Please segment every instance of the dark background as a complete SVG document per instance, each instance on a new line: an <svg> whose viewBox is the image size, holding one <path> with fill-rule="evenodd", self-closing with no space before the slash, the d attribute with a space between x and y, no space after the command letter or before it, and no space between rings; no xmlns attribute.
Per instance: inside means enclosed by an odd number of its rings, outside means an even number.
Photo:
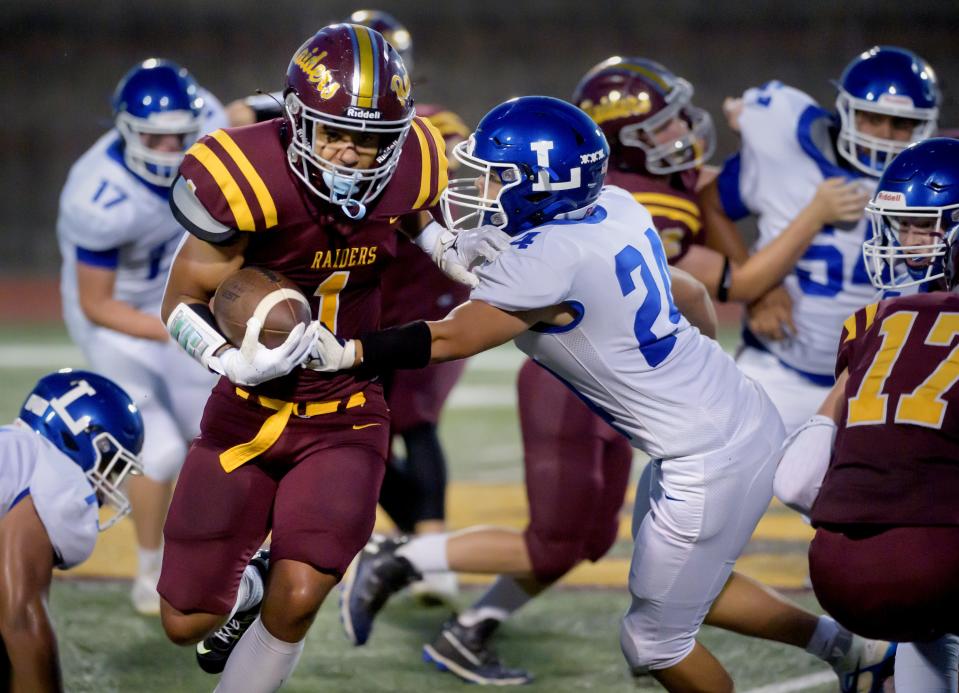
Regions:
<svg viewBox="0 0 959 693"><path fill-rule="evenodd" d="M842 3L672 0L667 3L630 1L516 0L421 2L390 0L372 6L393 13L411 29L415 55L414 96L418 102L441 102L460 112L471 125L492 106L514 95L538 93L567 98L581 75L595 63L617 53L655 58L694 83L697 103L713 112L721 136L717 163L736 147L719 114L722 98L774 78L802 88L830 107L836 94L830 82L858 52L878 42L910 47L929 60L937 71L945 96L940 125L959 127L959 3L955 0L853 0ZM69 166L110 124L110 97L117 80L133 64L153 54L183 63L225 103L256 90L280 89L288 61L300 43L322 25L344 17L362 5L342 1L278 0L164 0L158 3L115 0L7 0L0 5L0 278L56 274L59 260L54 231L58 196Z"/></svg>

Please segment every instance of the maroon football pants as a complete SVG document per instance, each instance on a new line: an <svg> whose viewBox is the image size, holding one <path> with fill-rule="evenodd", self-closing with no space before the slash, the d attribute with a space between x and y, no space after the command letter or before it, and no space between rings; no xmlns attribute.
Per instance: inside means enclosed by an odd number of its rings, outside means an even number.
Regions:
<svg viewBox="0 0 959 693"><path fill-rule="evenodd" d="M525 474L530 520L524 536L537 579L547 582L557 579L583 560L597 561L604 556L616 539L632 461L632 449L627 440L598 417L565 385L545 369L528 360L520 371L518 381L519 411L524 449Z"/></svg>
<svg viewBox="0 0 959 693"><path fill-rule="evenodd" d="M220 464L220 452L252 439L273 411L236 396L225 378L217 385L204 411L200 435L191 447L178 480L164 529L165 545L158 591L172 606L183 612L228 613L233 605L243 569L272 529L271 560L290 559L305 563L339 578L370 536L375 520L375 508L384 471L389 424L387 409L378 388L368 388L364 405L308 418L291 417L276 442L259 456L228 473Z"/></svg>
<svg viewBox="0 0 959 693"><path fill-rule="evenodd" d="M819 528L809 549L810 573L815 594L823 608L849 630L866 637L902 642L931 640L947 633L959 633L959 526L943 526L883 527L860 525L841 528Z"/></svg>

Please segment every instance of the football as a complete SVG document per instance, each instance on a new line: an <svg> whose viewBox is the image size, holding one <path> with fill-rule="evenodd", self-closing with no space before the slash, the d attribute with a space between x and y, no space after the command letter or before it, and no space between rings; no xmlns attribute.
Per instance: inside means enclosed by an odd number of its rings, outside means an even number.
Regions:
<svg viewBox="0 0 959 693"><path fill-rule="evenodd" d="M241 347L246 332L247 322L254 315L259 317L263 326L258 340L267 348L274 348L282 344L297 324L310 324L311 312L309 301L293 281L275 271L261 267L248 266L239 270L221 282L213 296L212 310L218 326L221 331L234 346Z"/></svg>

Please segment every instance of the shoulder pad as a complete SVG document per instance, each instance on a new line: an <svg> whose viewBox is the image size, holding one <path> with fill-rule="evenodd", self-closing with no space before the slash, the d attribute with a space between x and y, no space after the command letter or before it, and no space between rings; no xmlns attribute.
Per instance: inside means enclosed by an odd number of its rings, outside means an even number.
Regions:
<svg viewBox="0 0 959 693"><path fill-rule="evenodd" d="M443 137L439 130L423 118L415 117L403 146L399 162L374 213L376 217L395 217L432 208L437 205L441 194L448 184L448 164Z"/></svg>
<svg viewBox="0 0 959 693"><path fill-rule="evenodd" d="M183 227L193 235L205 241L216 244L224 243L232 239L237 234L236 230L218 222L197 199L194 184L181 176L176 178L172 187L170 199L170 206L174 216Z"/></svg>
<svg viewBox="0 0 959 693"><path fill-rule="evenodd" d="M198 203L220 225L234 230L250 232L272 228L278 224L277 204L267 181L285 173L285 153L279 152L282 148L271 122L247 127L215 131L197 142L188 150L180 168L180 176L192 185L191 189Z"/></svg>

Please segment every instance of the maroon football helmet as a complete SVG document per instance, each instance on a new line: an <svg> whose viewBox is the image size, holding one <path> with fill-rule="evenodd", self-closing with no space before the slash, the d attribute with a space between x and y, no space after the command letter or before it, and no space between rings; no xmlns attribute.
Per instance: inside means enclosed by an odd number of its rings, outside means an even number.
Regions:
<svg viewBox="0 0 959 693"><path fill-rule="evenodd" d="M369 27L382 34L387 41L400 55L409 73L413 74L413 51L411 35L404 25L399 22L395 17L385 11L367 9L353 11L349 18L349 22Z"/></svg>
<svg viewBox="0 0 959 693"><path fill-rule="evenodd" d="M706 111L691 105L693 87L689 82L675 75L659 63L641 58L612 57L592 68L582 79L574 91L573 102L589 114L605 133L610 145L612 163L620 168L663 175L698 167L709 159L715 150L716 137L712 119ZM676 136L663 140L663 134L671 128L675 128Z"/></svg>
<svg viewBox="0 0 959 693"><path fill-rule="evenodd" d="M402 146L414 115L410 78L399 54L380 33L365 26L344 23L326 26L303 44L293 57L289 66L284 94L284 110L293 130L288 149L288 161L293 171L311 191L323 199L340 206L348 217L358 219L365 215L367 204L383 190L398 164ZM379 135L378 153L372 168L360 169L339 165L316 154L315 144L317 127Z"/></svg>

